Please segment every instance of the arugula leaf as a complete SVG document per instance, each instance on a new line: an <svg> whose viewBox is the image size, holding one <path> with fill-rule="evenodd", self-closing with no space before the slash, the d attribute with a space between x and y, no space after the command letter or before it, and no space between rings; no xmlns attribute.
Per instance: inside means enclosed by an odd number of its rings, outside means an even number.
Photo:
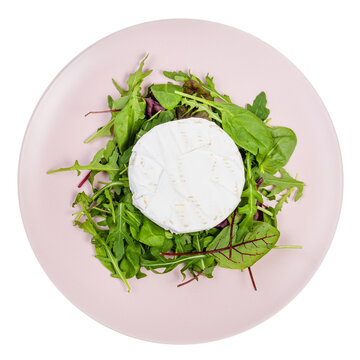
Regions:
<svg viewBox="0 0 360 360"><path fill-rule="evenodd" d="M114 119L114 134L120 153L122 153L130 146L134 139L135 134L138 132L144 122L146 105L145 101L140 100L136 97L131 97L131 98L126 105L123 110L117 113Z"/></svg>
<svg viewBox="0 0 360 360"><path fill-rule="evenodd" d="M161 256L156 260L141 259L141 265L147 268L148 269L167 268L171 267L171 270L177 266L177 265L185 263L189 261L198 261L198 260L206 258L206 255L198 254L194 254L196 255L190 255L182 256L178 258L174 259L168 259L162 256Z"/></svg>
<svg viewBox="0 0 360 360"><path fill-rule="evenodd" d="M152 70L146 71L148 72L143 72L143 69L145 61L148 57L148 54L140 63L139 67L136 72L130 74L128 79L127 82L128 86L128 90L125 90L121 88L119 84L118 85L114 79L112 79L114 85L121 95L122 96L126 96L131 95L134 91L138 96L140 93L140 86L144 78L148 76L152 71Z"/></svg>
<svg viewBox="0 0 360 360"><path fill-rule="evenodd" d="M212 98L217 98L221 100L226 103L231 103L231 100L229 96L220 94L216 89L214 84L213 77L210 77L207 73L206 78L206 83L203 82L198 78L191 74L191 78L199 83L203 89L204 89L209 93L209 97L202 96L205 98L212 100Z"/></svg>
<svg viewBox="0 0 360 360"><path fill-rule="evenodd" d="M262 171L265 171L271 174L274 174L287 164L296 146L297 140L295 133L290 129L286 127L270 127L269 130L273 137L274 141L273 145L266 155L259 162L259 166Z"/></svg>
<svg viewBox="0 0 360 360"><path fill-rule="evenodd" d="M297 188L296 196L294 200L297 201L302 195L303 189L305 185L304 182L296 180L289 175L283 167L280 171L281 177L277 177L273 175L266 173L261 174L263 181L260 187L273 186L272 190L267 196L268 198L275 195L279 194L286 189Z"/></svg>
<svg viewBox="0 0 360 360"><path fill-rule="evenodd" d="M252 105L248 104L247 105L247 109L257 116L262 120L266 120L270 113L270 111L266 106L267 102L266 95L263 91L256 96L256 97Z"/></svg>
<svg viewBox="0 0 360 360"><path fill-rule="evenodd" d="M163 71L163 73L167 78L180 82L184 82L191 78L189 76L189 75L181 71L175 72Z"/></svg>
<svg viewBox="0 0 360 360"><path fill-rule="evenodd" d="M79 176L80 174L80 170L89 170L110 172L115 171L119 171L119 167L116 163L106 164L104 165L100 163L100 161L103 156L105 150L101 148L95 155L93 159L90 163L89 165L80 165L77 160L75 162L73 166L65 168L61 168L54 170L48 171L47 174L50 174L65 171L70 171L74 170L77 171L77 175Z"/></svg>
<svg viewBox="0 0 360 360"><path fill-rule="evenodd" d="M241 205L237 210L237 214L243 214L244 216L241 220L239 226L239 230L237 234L235 243L239 242L252 225L254 217L257 212L257 202L263 202L262 196L258 193L256 184L252 170L252 157L250 153L247 153L245 161L246 179L246 187L243 191L241 196L242 200ZM247 203L244 205L244 199L247 199Z"/></svg>
<svg viewBox="0 0 360 360"><path fill-rule="evenodd" d="M161 106L165 108L166 109L171 110L175 108L179 103L182 97L174 92L183 90L180 86L172 84L170 82L166 84L152 85L150 89L155 98L157 99Z"/></svg>
<svg viewBox="0 0 360 360"><path fill-rule="evenodd" d="M285 194L284 193L278 201L274 209L274 213L276 214L281 211L284 204L287 203L289 198L295 189L295 187L291 187Z"/></svg>
<svg viewBox="0 0 360 360"><path fill-rule="evenodd" d="M126 230L125 222L123 218L123 214L125 209L125 205L121 202L117 207L115 213L115 224L108 220L109 232L107 239L107 242L111 245L117 260L121 260L124 255L125 249L124 245L125 237L129 237L127 228Z"/></svg>
<svg viewBox="0 0 360 360"><path fill-rule="evenodd" d="M108 257L106 251L104 247L95 245L95 248L96 258L101 261L101 262L110 272L114 274L115 272L115 271L110 259Z"/></svg>
<svg viewBox="0 0 360 360"><path fill-rule="evenodd" d="M126 246L125 255L125 256L120 263L120 268L125 274L126 278L130 278L136 275L140 270L140 261L141 249L139 245L135 244L131 245L130 247L130 245Z"/></svg>
<svg viewBox="0 0 360 360"><path fill-rule="evenodd" d="M189 116L193 116L196 117L196 114L200 112L206 112L209 116L211 118L220 122L222 121L218 114L217 114L211 110L211 109L208 105L204 104L202 104L192 99L182 98L181 100L181 104L187 107L185 113L180 117L184 118L189 112ZM198 109L194 111L193 112L194 109Z"/></svg>
<svg viewBox="0 0 360 360"><path fill-rule="evenodd" d="M103 247L105 251L108 260L101 259L102 263L107 262L111 263L114 273L111 275L117 277L121 279L127 288L130 293L130 287L123 273L119 268L117 260L114 257L110 249L102 237L99 233L99 230L86 208L82 202L80 202L82 209L83 213L86 215L87 219L83 223L79 222L76 224L86 232L90 233L94 238L98 244L98 247Z"/></svg>

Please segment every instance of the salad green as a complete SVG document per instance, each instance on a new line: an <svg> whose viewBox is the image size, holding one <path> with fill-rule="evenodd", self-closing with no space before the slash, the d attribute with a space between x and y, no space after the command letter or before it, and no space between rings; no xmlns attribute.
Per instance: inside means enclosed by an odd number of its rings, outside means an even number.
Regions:
<svg viewBox="0 0 360 360"><path fill-rule="evenodd" d="M293 153L297 141L295 133L289 128L269 125L269 111L265 93L261 92L251 104L241 107L233 103L228 95L221 94L216 90L213 79L208 74L204 81L190 73L163 71L164 76L176 82L150 85L143 96L141 89L142 82L152 71L143 71L146 58L141 61L139 68L129 76L126 91L114 79L113 82L120 95L115 99L108 95L109 110L88 113L110 112L111 116L109 122L97 130L85 143L104 136L109 137L105 147L99 150L88 165L80 165L76 160L73 166L50 171L48 173L75 170L79 176L82 169L89 171L78 187L89 181L92 189L91 194L79 191L73 204L76 208L74 224L91 236L91 241L95 248L96 258L111 272L111 276L121 279L130 292L129 279L135 277L139 279L145 276L144 269L159 273L167 273L179 266L185 280L187 270L192 277L178 287L196 279L201 275L212 278L215 266L241 270L248 269L255 288L250 267L274 248L301 248L297 246L276 246L280 233L277 227L276 216L293 193L295 202L302 196L304 183L290 176L284 168ZM200 117L214 122L225 130L237 145L243 157L246 182L238 207L228 218L215 227L205 231L183 234L172 234L145 217L133 204L127 176L128 164L133 146L144 134L157 125L188 117ZM100 172L108 174L108 181L96 183L95 176Z"/></svg>

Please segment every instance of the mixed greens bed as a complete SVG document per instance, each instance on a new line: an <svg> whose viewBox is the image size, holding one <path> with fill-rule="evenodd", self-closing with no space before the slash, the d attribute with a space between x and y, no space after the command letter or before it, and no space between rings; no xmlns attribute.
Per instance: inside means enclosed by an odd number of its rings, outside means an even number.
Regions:
<svg viewBox="0 0 360 360"><path fill-rule="evenodd" d="M207 75L204 81L190 73L163 71L164 75L178 84L172 82L150 85L143 96L141 92L141 83L152 71L143 71L145 58L137 70L129 76L126 90L113 80L120 97L114 99L108 95L109 110L93 112L87 114L107 112L112 113L109 122L88 139L86 143L103 136L110 137L105 147L99 150L88 165L80 165L76 160L73 166L50 171L48 173L75 170L79 176L82 169L88 171L79 188L86 182L91 183L92 191L89 195L83 191L78 193L72 207L79 207L73 224L91 235L97 258L111 272L111 276L121 279L130 292L129 279L135 277L139 279L147 275L141 269L151 270L156 273L167 273L180 266L184 281L188 272L192 277L177 286L186 284L202 275L212 279L215 266L241 270L248 269L253 284L256 289L250 267L272 249L289 248L301 248L295 245L276 246L280 233L277 227L276 216L292 195L296 201L301 197L304 183L290 176L284 168L295 149L297 139L293 131L287 127L271 126L265 93L261 92L252 103L243 108L233 103L229 97L218 92L211 77ZM229 217L212 229L195 233L173 234L152 222L133 206L127 175L129 160L133 146L144 134L157 125L189 117L200 117L214 122L225 130L237 145L244 161L245 177L246 181L239 205ZM108 182L95 182L95 176L100 172L108 174Z"/></svg>

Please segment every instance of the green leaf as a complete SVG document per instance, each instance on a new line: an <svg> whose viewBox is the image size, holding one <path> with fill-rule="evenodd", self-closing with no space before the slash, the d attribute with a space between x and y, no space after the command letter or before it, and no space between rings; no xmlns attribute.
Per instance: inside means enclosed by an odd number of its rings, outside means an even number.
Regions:
<svg viewBox="0 0 360 360"><path fill-rule="evenodd" d="M111 120L104 126L98 129L96 133L86 140L85 143L89 143L96 138L104 136L111 136L112 134L112 129L114 122L114 114L117 114L113 112Z"/></svg>
<svg viewBox="0 0 360 360"><path fill-rule="evenodd" d="M110 259L107 256L107 254L105 248L101 246L95 246L95 251L96 255L95 257L100 260L103 265L110 271L113 273L115 273L115 271Z"/></svg>
<svg viewBox="0 0 360 360"><path fill-rule="evenodd" d="M277 177L273 175L266 173L266 172L261 174L263 181L261 187L273 186L272 191L267 196L268 198L275 195L279 194L283 191L294 187L298 189L295 198L296 202L301 196L305 185L304 182L296 180L289 175L283 167L280 171L281 177Z"/></svg>
<svg viewBox="0 0 360 360"><path fill-rule="evenodd" d="M210 77L207 73L206 78L206 83L205 83L201 81L197 77L197 79L203 88L207 90L212 98L217 98L225 102L226 103L231 103L231 100L229 96L227 95L220 94L216 89L215 86L213 79L213 77Z"/></svg>
<svg viewBox="0 0 360 360"><path fill-rule="evenodd" d="M115 216L115 212L113 202L111 191L108 189L107 188L104 192L105 196L109 202L109 207L111 211L112 217L114 224L116 221Z"/></svg>
<svg viewBox="0 0 360 360"><path fill-rule="evenodd" d="M179 103L182 97L174 92L183 90L180 86L172 84L170 82L166 84L152 85L151 87L151 91L156 99L160 104L162 106L166 109L170 110L175 108Z"/></svg>
<svg viewBox="0 0 360 360"><path fill-rule="evenodd" d="M222 121L218 114L215 113L208 105L200 103L195 100L191 99L183 98L181 100L181 104L187 107L185 113L181 115L181 118L187 117L185 116L193 110L198 109L194 111L188 116L194 116L196 117L197 112L206 112L210 118L216 120L220 122Z"/></svg>
<svg viewBox="0 0 360 360"><path fill-rule="evenodd" d="M84 192L79 192L81 193L78 193L75 200L72 205L72 207L74 207L81 202L87 207L89 207L93 200Z"/></svg>
<svg viewBox="0 0 360 360"><path fill-rule="evenodd" d="M263 156L270 150L273 144L273 138L266 125L255 114L234 104L228 103L221 103L199 98L183 93L178 93L178 94L209 105L221 111L222 125L223 129L227 132L237 145L255 155L259 154Z"/></svg>
<svg viewBox="0 0 360 360"><path fill-rule="evenodd" d="M130 98L130 95L124 95L126 96L121 96L121 97L113 101L112 108L114 110L119 110L124 108L128 102Z"/></svg>
<svg viewBox="0 0 360 360"><path fill-rule="evenodd" d="M109 109L110 109L114 108L112 107L113 105L113 101L114 101L112 97L109 95L108 96L108 105Z"/></svg>
<svg viewBox="0 0 360 360"><path fill-rule="evenodd" d="M250 152L254 155L263 155L267 153L273 145L273 139L271 134L265 124L255 115L251 112L236 105L232 104L220 104L222 105L217 107L222 111L222 124L223 128L230 136L238 146Z"/></svg>
<svg viewBox="0 0 360 360"><path fill-rule="evenodd" d="M100 163L101 158L102 158L104 153L104 149L100 149L95 155L93 159L90 163L89 165L80 165L77 160L75 162L73 166L65 168L61 168L54 170L49 171L47 172L48 174L66 171L76 170L77 171L77 175L80 175L80 170L85 170L104 171L106 172L119 171L119 166L116 164L106 164L104 165Z"/></svg>
<svg viewBox="0 0 360 360"><path fill-rule="evenodd" d="M266 95L263 91L256 96L256 97L252 105L248 104L247 105L247 110L251 111L254 114L262 120L266 120L269 115L270 111L266 106L267 102Z"/></svg>
<svg viewBox="0 0 360 360"><path fill-rule="evenodd" d="M127 245L126 248L125 252L125 256L121 262L120 264L120 268L125 274L126 278L130 278L134 276L139 272L140 268L140 261L141 249L139 245L135 244L131 245Z"/></svg>
<svg viewBox="0 0 360 360"><path fill-rule="evenodd" d="M189 75L181 71L175 72L163 71L163 73L167 78L180 82L184 82L188 80L190 78Z"/></svg>
<svg viewBox="0 0 360 360"><path fill-rule="evenodd" d="M190 235L188 234L175 234L174 239L176 247L175 248L175 252L179 253L183 253L190 252L193 250L192 241L192 239Z"/></svg>
<svg viewBox="0 0 360 360"><path fill-rule="evenodd" d="M143 259L141 261L141 265L149 269L166 268L170 267L171 265L171 270L172 269L178 265L181 264L185 263L189 261L197 261L201 259L203 259L208 255L204 255L201 254L197 255L192 255L182 256L175 259L168 259L162 256L155 260L151 260Z"/></svg>
<svg viewBox="0 0 360 360"><path fill-rule="evenodd" d="M244 214L244 216L241 220L239 226L239 231L237 232L236 241L234 242L240 242L245 234L253 224L253 218L257 211L257 201L263 202L262 196L258 193L251 165L252 157L250 153L247 153L245 161L246 181L246 187L243 191L241 196L242 200L241 206L237 210L237 214ZM244 205L244 200L247 202Z"/></svg>
<svg viewBox="0 0 360 360"><path fill-rule="evenodd" d="M139 240L140 242L150 246L161 247L162 247L166 238L165 235L165 230L148 219L149 218L144 217L144 223L140 230Z"/></svg>
<svg viewBox="0 0 360 360"><path fill-rule="evenodd" d="M184 93L191 95L195 95L195 94L199 97L210 100L212 100L212 97L209 91L202 86L203 85L199 79L195 78L197 81L193 80L195 79L190 79L184 83L183 88ZM181 90L182 89L178 90L181 91Z"/></svg>
<svg viewBox="0 0 360 360"><path fill-rule="evenodd" d="M123 257L124 253L124 240L128 240L129 236L125 221L123 217L125 210L125 203L119 203L115 211L115 223L108 221L109 230L109 234L107 238L107 242L113 249L116 259L119 260Z"/></svg>
<svg viewBox="0 0 360 360"><path fill-rule="evenodd" d="M116 148L116 144L115 144L114 140L109 140L107 143L107 144L104 151L103 156L107 163L108 162L110 157L114 152Z"/></svg>
<svg viewBox="0 0 360 360"><path fill-rule="evenodd" d="M146 106L145 101L141 100L139 101L137 97L132 97L128 102L122 111L117 113L114 119L114 133L117 144L120 151L122 153L131 145L134 139L135 134L138 132L142 125L145 117L145 112Z"/></svg>
<svg viewBox="0 0 360 360"><path fill-rule="evenodd" d="M284 193L278 201L274 209L275 214L276 214L281 211L284 204L287 203L289 198L295 189L295 187L291 187L285 194Z"/></svg>
<svg viewBox="0 0 360 360"><path fill-rule="evenodd" d="M136 142L146 133L156 126L173 120L175 119L175 112L172 110L166 110L159 113L159 114L152 118L148 120L145 120L141 128L137 134L136 133L135 142Z"/></svg>
<svg viewBox="0 0 360 360"><path fill-rule="evenodd" d="M230 243L230 226L226 227L222 231L214 241L207 249L213 251L212 256L214 256L219 266L226 268L237 269L245 269L253 265L273 248L278 240L280 235L279 231L274 227L267 223L256 221L254 221L251 231L245 237L241 243L233 245L230 259L229 241ZM236 232L236 226L234 226L234 232Z"/></svg>
<svg viewBox="0 0 360 360"><path fill-rule="evenodd" d="M128 164L130 158L132 153L133 146L131 146L127 148L120 157L120 159L119 160L121 164Z"/></svg>
<svg viewBox="0 0 360 360"><path fill-rule="evenodd" d="M151 70L143 73L143 69L146 58L147 60L148 54L140 63L139 67L136 72L133 73L129 75L129 77L127 81L128 86L128 90L126 91L119 86L113 78L113 83L116 88L122 96L126 96L134 92L136 92L136 96L140 94L140 85L145 77L146 77L153 71Z"/></svg>
<svg viewBox="0 0 360 360"><path fill-rule="evenodd" d="M270 174L274 174L287 164L296 146L297 140L295 133L290 129L286 127L273 127L268 129L273 137L274 141L273 145L269 151L259 163L260 169L269 173Z"/></svg>

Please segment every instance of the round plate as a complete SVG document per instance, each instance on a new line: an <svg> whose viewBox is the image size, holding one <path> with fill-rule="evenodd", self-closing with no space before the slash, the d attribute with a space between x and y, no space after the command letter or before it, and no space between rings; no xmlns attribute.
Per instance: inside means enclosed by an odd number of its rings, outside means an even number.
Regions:
<svg viewBox="0 0 360 360"><path fill-rule="evenodd" d="M138 338L163 343L199 343L227 337L248 329L263 321L286 305L305 286L320 264L332 240L340 212L342 196L342 164L337 138L329 116L321 100L311 85L295 66L273 48L250 35L231 27L215 23L195 20L167 20L142 24L122 30L101 40L83 52L62 70L46 91L35 110L28 127L23 144L19 167L19 194L22 217L30 243L39 261L50 278L58 288L74 305L99 322L121 333ZM94 256L94 249L87 234L72 226L72 202L77 192L78 178L74 172L45 175L48 170L70 165L77 159L81 164L89 162L105 140L101 138L88 145L82 142L108 120L109 114L84 116L88 111L107 109L107 94L117 96L111 81L112 77L122 84L148 52L146 68L154 70L143 86L166 80L161 70L190 70L200 77L210 73L219 91L230 95L233 101L242 106L252 101L260 91L266 91L272 124L289 126L298 136L298 145L286 170L306 183L303 197L297 202L285 206L279 216L280 244L294 244L303 246L303 250L273 250L251 268L259 291L254 292L247 272L216 268L213 279L204 278L180 288L175 287L183 279L177 270L165 275L152 274L140 280L131 279L132 292L128 294L119 280L110 277L108 272Z"/></svg>

